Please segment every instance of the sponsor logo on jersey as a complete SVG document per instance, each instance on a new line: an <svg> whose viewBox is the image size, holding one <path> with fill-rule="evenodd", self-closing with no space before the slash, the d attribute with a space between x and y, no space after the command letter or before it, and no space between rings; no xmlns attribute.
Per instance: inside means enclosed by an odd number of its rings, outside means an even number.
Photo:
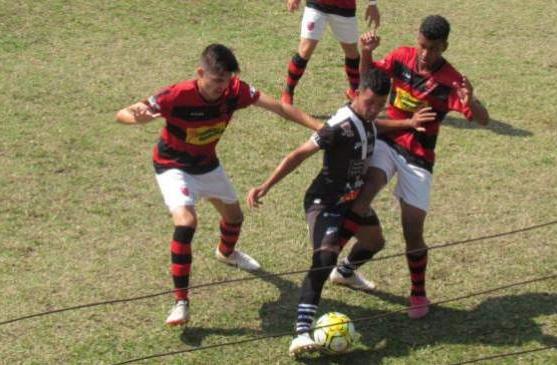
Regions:
<svg viewBox="0 0 557 365"><path fill-rule="evenodd" d="M428 103L415 97L409 92L397 86L396 91L396 97L393 103L393 106L401 110L413 113L422 108L428 106Z"/></svg>
<svg viewBox="0 0 557 365"><path fill-rule="evenodd" d="M193 128L186 128L186 137L185 142L189 144L196 145L204 145L212 143L220 139L226 128L227 125L225 121L209 126Z"/></svg>
<svg viewBox="0 0 557 365"><path fill-rule="evenodd" d="M342 130L342 131L341 135L346 137L349 138L353 137L354 136L354 132L351 125L349 121L344 121L340 126Z"/></svg>

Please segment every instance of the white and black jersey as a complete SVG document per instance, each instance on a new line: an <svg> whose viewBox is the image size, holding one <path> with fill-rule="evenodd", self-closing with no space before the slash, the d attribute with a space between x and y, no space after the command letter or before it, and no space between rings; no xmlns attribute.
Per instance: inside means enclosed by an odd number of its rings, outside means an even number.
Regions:
<svg viewBox="0 0 557 365"><path fill-rule="evenodd" d="M313 204L326 205L345 203L355 199L364 182L363 178L368 166L368 161L373 153L376 134L376 129L373 122L365 120L359 116L348 105L339 109L335 115L328 120L322 129L314 133L312 139L317 146L324 150L323 167L306 192L305 203L306 207Z"/></svg>

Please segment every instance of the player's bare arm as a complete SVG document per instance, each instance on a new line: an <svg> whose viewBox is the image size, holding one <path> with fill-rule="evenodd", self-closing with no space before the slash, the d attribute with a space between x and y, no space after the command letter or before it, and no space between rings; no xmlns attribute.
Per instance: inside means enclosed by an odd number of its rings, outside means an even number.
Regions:
<svg viewBox="0 0 557 365"><path fill-rule="evenodd" d="M310 116L299 109L287 104L281 103L273 98L261 92L258 100L253 104L270 111L284 118L292 121L310 129L315 130L319 130L323 126L322 122Z"/></svg>
<svg viewBox="0 0 557 365"><path fill-rule="evenodd" d="M366 8L365 15L365 20L367 23L368 27L372 27L373 25L373 32L376 32L380 25L380 13L376 2L370 2Z"/></svg>
<svg viewBox="0 0 557 365"><path fill-rule="evenodd" d="M287 155L275 169L265 182L259 186L251 189L248 193L246 201L250 208L256 208L262 204L261 200L268 192L272 187L293 171L305 160L319 150L319 147L310 139L301 145L296 149Z"/></svg>
<svg viewBox="0 0 557 365"><path fill-rule="evenodd" d="M462 104L469 106L472 110L473 118L478 124L483 125L487 125L490 119L489 114L486 108L482 105L480 101L474 97L473 91L473 87L471 83L467 77L463 76L462 83L453 83L453 87L455 87L457 94Z"/></svg>
<svg viewBox="0 0 557 365"><path fill-rule="evenodd" d="M424 132L426 129L426 123L432 122L436 120L437 114L433 112L431 107L427 107L419 110L415 112L412 116L412 118L406 119L394 120L396 119L378 119L374 122L379 132L387 132L395 130L406 129L414 129L419 132Z"/></svg>
<svg viewBox="0 0 557 365"><path fill-rule="evenodd" d="M360 59L359 70L360 74L366 73L370 66L373 60L372 55L373 51L379 46L381 41L380 37L376 35L375 31L370 31L372 32L367 32L361 35L359 40L360 44Z"/></svg>
<svg viewBox="0 0 557 365"><path fill-rule="evenodd" d="M292 12L298 10L301 0L287 0L287 7L288 11Z"/></svg>
<svg viewBox="0 0 557 365"><path fill-rule="evenodd" d="M126 124L143 124L151 121L161 116L159 113L155 113L148 105L143 102L139 102L120 110L116 115L116 120L121 123Z"/></svg>

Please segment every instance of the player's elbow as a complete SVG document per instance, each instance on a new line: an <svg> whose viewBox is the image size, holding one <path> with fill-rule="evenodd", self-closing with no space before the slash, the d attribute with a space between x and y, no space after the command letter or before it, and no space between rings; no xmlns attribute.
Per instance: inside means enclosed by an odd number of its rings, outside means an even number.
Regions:
<svg viewBox="0 0 557 365"><path fill-rule="evenodd" d="M115 116L115 121L119 123L126 124L130 124L131 122L129 116L130 118L129 111L128 113L127 109L123 109L119 111L118 111Z"/></svg>

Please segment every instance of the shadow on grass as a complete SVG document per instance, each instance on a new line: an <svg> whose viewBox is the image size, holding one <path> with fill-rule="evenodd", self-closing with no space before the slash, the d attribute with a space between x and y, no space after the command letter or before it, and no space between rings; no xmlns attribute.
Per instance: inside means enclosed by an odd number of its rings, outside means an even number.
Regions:
<svg viewBox="0 0 557 365"><path fill-rule="evenodd" d="M464 119L449 116L444 119L443 124L444 126L448 126L460 129L466 129L485 128L497 134L502 135L506 135L516 137L526 137L534 135L530 131L514 127L511 124L493 119L490 120L488 125L484 127L479 127L476 123L472 122L472 123Z"/></svg>
<svg viewBox="0 0 557 365"><path fill-rule="evenodd" d="M385 358L408 356L414 350L431 346L441 347L445 344L501 346L519 346L534 340L544 346L557 346L557 337L544 334L541 327L534 319L539 316L557 314L557 295L544 293L527 293L525 294L488 298L475 308L468 310L455 309L444 306L432 306L430 314L422 320L411 321L404 312L387 315L389 312L364 308L335 300L323 299L318 312L338 311L347 314L353 319L386 315L376 320L357 322L356 326L361 335L361 345L350 353L341 356L311 355L297 360L307 364L381 364ZM282 277L272 276L261 279L276 286L280 291L280 297L276 301L265 303L260 309L263 334L293 331L299 292L298 286ZM380 291L371 294L361 292L374 300L378 299L403 307L407 306L407 298ZM341 287L337 290L351 290Z"/></svg>

